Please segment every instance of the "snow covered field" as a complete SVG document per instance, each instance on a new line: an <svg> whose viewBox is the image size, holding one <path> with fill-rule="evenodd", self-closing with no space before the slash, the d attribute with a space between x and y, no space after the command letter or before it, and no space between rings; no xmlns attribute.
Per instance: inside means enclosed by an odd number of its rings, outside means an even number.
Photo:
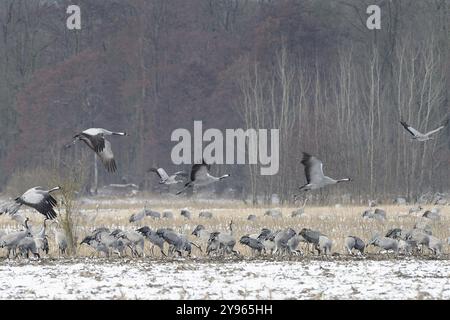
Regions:
<svg viewBox="0 0 450 320"><path fill-rule="evenodd" d="M138 260L110 260L85 258L72 260L24 261L3 261L0 266L0 299L7 299L450 299L450 260L420 260L416 259L390 260L348 260L326 261L315 260L279 261L238 261L212 262L189 260L184 261Z"/></svg>
<svg viewBox="0 0 450 320"><path fill-rule="evenodd" d="M155 219L148 217L136 223L129 223L130 215L141 211L146 202L142 200L99 201L81 201L75 225L77 244L95 228L104 227L111 229L135 230L145 225L154 229L171 227L205 248L205 241L194 237L191 233L198 224L203 224L208 231L230 232L229 224L232 219L235 225L233 229L235 240L246 234L257 234L264 228L279 230L290 227L297 231L305 227L321 231L333 240L333 256L328 258L311 257L266 257L256 260L251 258L250 250L237 242L236 249L246 258L208 258L204 253L194 248L192 257L183 259L162 258L157 251L154 256L150 252L150 243L146 241L146 258L131 258L131 253L123 258L92 258L96 251L86 245L78 245L74 258L58 258L58 251L51 226L48 231L50 253L37 262L22 259L6 260L6 249L0 249L0 299L450 299L450 252L447 240L450 234L450 206L440 207L440 220L427 220L421 216L424 210L432 210L432 205L417 213L409 213L410 206L382 206L387 213L387 220L363 219L362 212L368 208L363 206L315 207L305 207L305 213L298 217L291 217L291 212L299 208L281 207L283 217L275 219L265 215L267 208L243 206L239 203L189 202L151 202L150 209L161 212L169 208L174 214L174 219ZM411 229L419 222L426 221L431 226L434 235L443 241L443 254L437 258L427 251L421 257L387 257L375 248L367 248L365 258L357 257L349 258L344 249L344 240L347 235L357 235L367 242L376 234L385 234L391 228ZM8 216L0 216L0 229L8 233L22 228ZM31 210L22 213L30 217L32 225L39 228L42 223L42 217ZM192 212L192 219L186 219L180 215L181 209L186 207ZM213 212L213 219L204 219L198 216L201 210ZM258 217L254 222L246 219L251 213Z"/></svg>

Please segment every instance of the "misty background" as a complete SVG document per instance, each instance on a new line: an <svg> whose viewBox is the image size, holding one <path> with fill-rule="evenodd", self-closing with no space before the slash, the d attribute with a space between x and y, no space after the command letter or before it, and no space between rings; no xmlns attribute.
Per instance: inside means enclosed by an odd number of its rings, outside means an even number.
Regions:
<svg viewBox="0 0 450 320"><path fill-rule="evenodd" d="M190 166L175 167L170 160L171 150L176 143L170 141L171 132L179 127L192 130L194 120L203 120L203 128L231 128L280 129L280 170L276 176L261 176L259 165L215 165L212 170L215 174L231 173L232 177L213 186L218 197L231 187L236 197L254 200L258 196L268 200L276 193L282 202L291 201L297 187L306 182L300 161L303 150L323 160L325 173L334 177L351 177L353 181L318 193L324 202L333 197L346 202L360 202L376 198L380 200L403 196L412 201L423 195L448 192L450 185L450 126L446 127L435 139L425 143L412 142L409 135L398 122L402 119L421 131L435 129L449 116L450 60L450 0L398 0L394 1L358 0L281 0L277 1L235 0L0 0L0 192L13 194L44 183L53 172L83 176L85 188L81 192L88 193L93 184L94 156L87 146L81 144L68 150L63 148L76 133L90 127L98 127L130 133L128 137L110 139L118 166L117 174L108 174L99 163L99 184L136 183L142 191L156 192L157 177L146 171L153 166L162 166L168 171L188 170ZM66 7L72 4L81 6L82 30L66 29ZM381 30L368 30L366 9L371 3L381 7Z"/></svg>

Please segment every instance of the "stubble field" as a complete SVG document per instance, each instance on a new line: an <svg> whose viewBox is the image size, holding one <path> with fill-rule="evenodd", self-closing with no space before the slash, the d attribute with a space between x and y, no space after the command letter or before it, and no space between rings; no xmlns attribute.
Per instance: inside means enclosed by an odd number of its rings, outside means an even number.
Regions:
<svg viewBox="0 0 450 320"><path fill-rule="evenodd" d="M203 224L208 231L229 232L228 227L230 220L234 223L233 236L238 240L243 234L257 234L264 227L274 230L290 227L298 232L305 227L320 231L333 240L332 256L317 257L304 248L305 256L289 256L281 257L265 256L253 257L249 249L237 243L236 249L241 253L241 257L209 257L194 247L191 257L163 257L158 253L151 254L150 244L146 242L145 257L138 258L113 256L106 258L95 253L92 248L85 245L79 246L75 257L59 256L53 240L51 226L47 231L50 241L50 252L39 260L0 258L0 299L72 299L321 299L421 299L450 299L450 269L448 244L450 211L448 206L440 208L440 221L425 221L430 224L434 235L444 242L444 253L437 258L428 252L418 257L387 254L378 254L376 248L370 248L364 257L348 257L343 247L345 235L355 235L367 242L375 233L382 234L394 227L409 229L424 218L419 217L424 213L408 214L410 206L379 206L387 212L387 219L383 221L362 218L361 214L367 207L306 207L303 215L293 218L290 213L298 208L280 207L283 217L276 219L264 216L267 207L248 207L240 203L229 202L164 200L147 202L147 207L157 211L172 210L175 219L155 219L148 217L137 223L131 224L128 220L130 215L143 209L145 201L137 199L125 200L97 199L82 201L77 211L76 224L77 244L87 234L98 227L133 229L146 225L153 229L169 227L188 236L190 240L205 248L206 242L190 235L197 224ZM0 220L0 230L12 231L21 228L8 217L2 216ZM42 222L41 216L30 211L24 211L37 229ZM182 208L188 208L192 213L192 219L188 220L179 215ZM213 219L198 218L198 213L203 210L213 212ZM257 216L256 221L247 221L249 213ZM0 254L3 258L7 253L0 248Z"/></svg>

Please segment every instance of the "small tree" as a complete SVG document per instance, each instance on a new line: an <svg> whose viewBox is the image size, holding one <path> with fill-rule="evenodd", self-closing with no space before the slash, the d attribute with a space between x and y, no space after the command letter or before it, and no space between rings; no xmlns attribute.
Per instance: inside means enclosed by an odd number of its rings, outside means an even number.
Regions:
<svg viewBox="0 0 450 320"><path fill-rule="evenodd" d="M81 160L75 161L69 164L63 161L59 162L55 161L52 167L52 185L58 185L61 187L60 194L59 217L59 221L66 235L68 243L68 250L71 255L76 254L77 240L74 227L79 224L81 216L77 214L78 208L77 198L86 182L88 177L87 157L83 156Z"/></svg>

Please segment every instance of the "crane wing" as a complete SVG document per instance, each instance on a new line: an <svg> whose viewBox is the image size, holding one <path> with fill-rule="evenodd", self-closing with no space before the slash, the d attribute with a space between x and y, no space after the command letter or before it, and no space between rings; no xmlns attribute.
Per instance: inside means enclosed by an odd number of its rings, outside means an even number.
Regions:
<svg viewBox="0 0 450 320"><path fill-rule="evenodd" d="M177 176L187 177L189 175L184 171L177 171L179 172L175 172L174 175Z"/></svg>
<svg viewBox="0 0 450 320"><path fill-rule="evenodd" d="M147 171L150 171L156 173L161 180L164 181L168 179L169 177L166 171L162 168L151 168Z"/></svg>
<svg viewBox="0 0 450 320"><path fill-rule="evenodd" d="M18 198L20 202L26 205L30 205L37 204L44 200L45 196L44 193L43 193L34 188L27 190L22 196Z"/></svg>
<svg viewBox="0 0 450 320"><path fill-rule="evenodd" d="M400 121L401 125L412 135L416 137L421 136L423 136L423 134L407 124L406 122L402 121Z"/></svg>
<svg viewBox="0 0 450 320"><path fill-rule="evenodd" d="M192 166L191 173L190 177L191 181L204 179L207 175L210 168L210 165L206 164L204 160L203 160L202 164L195 164Z"/></svg>
<svg viewBox="0 0 450 320"><path fill-rule="evenodd" d="M445 126L441 126L425 134L426 135L428 136L438 132L443 129L445 128Z"/></svg>
<svg viewBox="0 0 450 320"><path fill-rule="evenodd" d="M114 157L113 150L112 152L111 144L108 140L104 139L105 146L103 150L99 152L96 152L108 172L115 172L117 169L116 163Z"/></svg>
<svg viewBox="0 0 450 320"><path fill-rule="evenodd" d="M84 132L80 134L86 139L82 139L92 150L98 153L98 152L102 152L105 147L105 141L106 141L103 134L101 134L91 135Z"/></svg>
<svg viewBox="0 0 450 320"><path fill-rule="evenodd" d="M47 192L36 188L32 188L24 193L22 196L16 199L16 202L33 208L43 215L50 219L54 219L57 215L53 208L57 205L56 199Z"/></svg>
<svg viewBox="0 0 450 320"><path fill-rule="evenodd" d="M157 174L160 179L162 178L160 174L161 173L159 173L157 168L151 168L147 171L149 172L153 172Z"/></svg>
<svg viewBox="0 0 450 320"><path fill-rule="evenodd" d="M162 168L158 168L157 170L158 174L163 181L167 180L169 177L166 171Z"/></svg>
<svg viewBox="0 0 450 320"><path fill-rule="evenodd" d="M323 170L323 164L320 160L313 156L307 153L303 153L303 158L301 162L305 167L305 175L308 183L316 183L320 182L323 178L324 177Z"/></svg>
<svg viewBox="0 0 450 320"><path fill-rule="evenodd" d="M4 214L5 213L9 214L12 216L16 215L22 204L14 201L9 201L11 202L2 203L4 204L0 205L0 215Z"/></svg>

